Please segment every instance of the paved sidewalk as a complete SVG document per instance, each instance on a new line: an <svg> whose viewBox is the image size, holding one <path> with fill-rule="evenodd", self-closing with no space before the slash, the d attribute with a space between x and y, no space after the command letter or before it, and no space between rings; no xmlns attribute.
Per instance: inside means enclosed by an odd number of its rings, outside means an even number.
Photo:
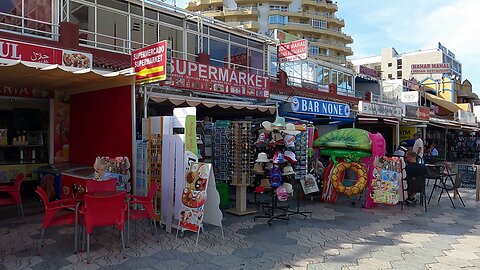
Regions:
<svg viewBox="0 0 480 270"><path fill-rule="evenodd" d="M456 199L457 209L453 209L446 195L437 205L435 196L426 213L421 206L409 207L402 211L399 206L381 206L376 209L361 209L358 203L353 207L350 201L343 199L335 205L316 202L305 201L302 208L313 211L313 217L307 219L292 217L290 221L274 221L272 226L265 225L265 220L253 221L253 216L238 217L226 214L224 222L225 238L222 240L220 228L206 226L206 232L200 236L199 245L195 248L195 235L190 233L176 239L174 234L160 233L160 241L156 243L148 223L138 222L132 227L131 244L124 257L120 252L120 238L109 229L95 231L91 246L93 263L85 264L86 253L73 254L73 227L63 227L46 229L46 245L39 254L37 250L41 227L41 204L37 202L26 205L26 217L23 223L17 218L15 208L0 207L0 269L286 269L468 269L480 269L480 203L475 203L473 190L461 189L461 194L468 206L464 208Z"/></svg>

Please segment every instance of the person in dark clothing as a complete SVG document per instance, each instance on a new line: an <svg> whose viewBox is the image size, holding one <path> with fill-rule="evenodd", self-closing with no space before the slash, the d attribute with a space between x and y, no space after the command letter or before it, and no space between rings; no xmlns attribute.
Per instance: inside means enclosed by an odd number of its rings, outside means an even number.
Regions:
<svg viewBox="0 0 480 270"><path fill-rule="evenodd" d="M425 165L417 162L417 154L412 151L408 151L405 155L405 159L406 165L405 169L406 173L407 188L408 198L405 200L406 204L416 204L417 200L415 199L415 195L423 190L425 186L425 178L427 174L427 169Z"/></svg>

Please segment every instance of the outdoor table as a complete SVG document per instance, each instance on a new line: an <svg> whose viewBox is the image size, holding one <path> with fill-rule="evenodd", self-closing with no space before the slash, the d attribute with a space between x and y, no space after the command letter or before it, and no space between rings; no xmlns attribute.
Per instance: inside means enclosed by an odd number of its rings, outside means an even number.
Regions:
<svg viewBox="0 0 480 270"><path fill-rule="evenodd" d="M78 214L80 206L84 201L85 194L86 195L97 197L107 197L115 195L126 191L122 191L118 190L116 191L107 191L87 192L77 193L75 197L74 195L75 207L75 230L74 235L75 233L74 247L74 251L76 254L78 250L77 248L78 238L77 234L78 228ZM130 212L128 208L127 215L127 238L128 240L129 228L129 218Z"/></svg>
<svg viewBox="0 0 480 270"><path fill-rule="evenodd" d="M454 204L449 192L448 192L446 184L448 178L451 182L452 186L455 186L455 183L452 177L457 175L457 173L453 173L449 170L445 164L440 164L436 163L438 164L426 164L427 167L440 167L444 169L440 172L439 178L434 179L435 181L428 202L429 203L433 194L435 187L439 187L443 190L441 192L445 191L447 194L454 208L455 208ZM441 180L439 184L437 184L437 180ZM439 202L441 197L440 196L438 200Z"/></svg>

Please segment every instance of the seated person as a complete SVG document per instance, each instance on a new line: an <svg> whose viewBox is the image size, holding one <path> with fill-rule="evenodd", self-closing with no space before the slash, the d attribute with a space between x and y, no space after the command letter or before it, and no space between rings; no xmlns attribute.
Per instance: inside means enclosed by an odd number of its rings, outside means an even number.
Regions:
<svg viewBox="0 0 480 270"><path fill-rule="evenodd" d="M417 154L412 151L408 151L405 155L405 161L406 165L405 169L406 173L407 189L408 197L405 201L406 204L416 204L417 200L415 199L415 195L420 192L425 188L425 178L427 174L427 169L425 165L417 162Z"/></svg>

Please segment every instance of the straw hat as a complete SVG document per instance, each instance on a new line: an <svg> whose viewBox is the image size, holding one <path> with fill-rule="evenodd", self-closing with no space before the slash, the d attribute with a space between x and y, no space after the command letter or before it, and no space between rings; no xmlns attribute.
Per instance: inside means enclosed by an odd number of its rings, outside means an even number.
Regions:
<svg viewBox="0 0 480 270"><path fill-rule="evenodd" d="M254 171L252 172L258 175L263 175L265 174L265 170L263 168L261 163L255 163L255 164L252 171Z"/></svg>
<svg viewBox="0 0 480 270"><path fill-rule="evenodd" d="M267 162L265 166L265 170L272 170L273 166L273 162Z"/></svg>
<svg viewBox="0 0 480 270"><path fill-rule="evenodd" d="M284 133L292 135L296 135L300 133L301 132L296 130L296 126L292 123L287 123L285 127Z"/></svg>
<svg viewBox="0 0 480 270"><path fill-rule="evenodd" d="M282 185L286 190L288 194L293 194L293 186L289 183L283 183Z"/></svg>
<svg viewBox="0 0 480 270"><path fill-rule="evenodd" d="M292 175L296 174L292 167L293 166L287 165L289 166L285 166L283 169L282 175Z"/></svg>
<svg viewBox="0 0 480 270"><path fill-rule="evenodd" d="M254 161L258 163L259 162L270 162L270 158L269 160L268 157L266 153L262 152L260 153L259 153L256 160Z"/></svg>

